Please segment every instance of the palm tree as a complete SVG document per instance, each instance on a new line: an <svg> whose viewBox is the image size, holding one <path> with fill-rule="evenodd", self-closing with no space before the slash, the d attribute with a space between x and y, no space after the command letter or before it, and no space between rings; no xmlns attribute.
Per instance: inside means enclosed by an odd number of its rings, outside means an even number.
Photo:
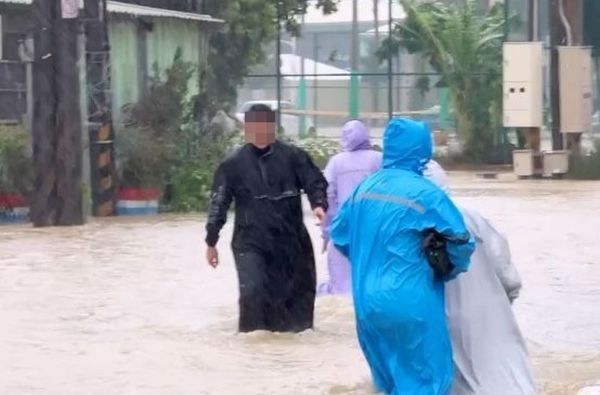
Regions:
<svg viewBox="0 0 600 395"><path fill-rule="evenodd" d="M394 32L393 41L384 47L389 51L398 51L400 47L406 48L409 53L418 53L425 57L441 78L439 86L448 86L456 116L457 131L464 147L464 152L473 159L482 160L487 156L496 143L501 129L501 102L502 42L505 22L502 5L498 4L484 14L481 13L478 0L455 1L450 3L439 1L417 4L412 0L400 0L405 10L407 17L404 23L397 25Z"/></svg>

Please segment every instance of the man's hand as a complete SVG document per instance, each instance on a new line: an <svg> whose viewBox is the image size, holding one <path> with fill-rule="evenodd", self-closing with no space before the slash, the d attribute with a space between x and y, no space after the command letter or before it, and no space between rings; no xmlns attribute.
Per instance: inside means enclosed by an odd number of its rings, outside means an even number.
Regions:
<svg viewBox="0 0 600 395"><path fill-rule="evenodd" d="M325 220L326 214L322 207L316 207L313 211L314 216L319 220L319 224L320 224Z"/></svg>
<svg viewBox="0 0 600 395"><path fill-rule="evenodd" d="M219 257L218 250L214 247L207 247L206 254L206 258L207 262L211 267L215 268L218 266L219 262Z"/></svg>

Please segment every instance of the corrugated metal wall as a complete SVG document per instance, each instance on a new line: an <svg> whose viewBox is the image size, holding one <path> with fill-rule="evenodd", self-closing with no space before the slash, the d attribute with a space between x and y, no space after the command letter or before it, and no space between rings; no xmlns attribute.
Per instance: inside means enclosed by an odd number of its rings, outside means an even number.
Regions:
<svg viewBox="0 0 600 395"><path fill-rule="evenodd" d="M118 131L122 123L122 114L121 110L124 105L138 101L139 93L138 75L140 68L138 60L138 41L137 27L135 21L123 20L112 20L110 24L110 34L109 38L111 45L111 73L113 97L113 123Z"/></svg>
<svg viewBox="0 0 600 395"><path fill-rule="evenodd" d="M192 62L200 67L206 60L208 35L203 32L202 25L196 22L166 18L162 19L155 18L151 20L152 28L143 35L139 34L138 25L135 19L115 19L110 22L111 68L113 98L114 124L117 131L122 128L123 115L121 110L124 105L138 101L141 89L140 84L142 73L153 76L154 63L162 72L172 64L177 48L181 46L184 60ZM190 83L190 94L196 94L199 90L198 78L194 78ZM146 41L146 45L139 45L139 40L143 40L144 36ZM140 48L146 48L146 55L140 54Z"/></svg>
<svg viewBox="0 0 600 395"><path fill-rule="evenodd" d="M149 75L152 75L152 69L155 62L161 70L165 70L172 64L177 48L180 47L182 51L183 60L194 63L200 66L202 50L201 29L201 25L193 22L169 19L163 19L154 21L153 30L148 36L148 57ZM189 94L197 94L199 90L199 86L197 78L190 81Z"/></svg>

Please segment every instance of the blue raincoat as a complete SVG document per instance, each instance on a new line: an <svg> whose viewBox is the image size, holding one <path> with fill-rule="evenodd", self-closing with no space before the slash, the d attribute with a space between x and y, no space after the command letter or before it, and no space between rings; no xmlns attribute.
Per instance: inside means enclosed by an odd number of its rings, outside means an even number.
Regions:
<svg viewBox="0 0 600 395"><path fill-rule="evenodd" d="M384 134L383 168L362 182L344 204L332 222L330 237L336 247L350 259L352 274L352 286L359 342L370 368L376 390L390 395L444 395L449 393L453 380L451 347L445 317L443 281L434 279L434 275L422 251L423 232L433 228L454 241L447 243L447 251L455 268L447 280L466 270L474 247L460 212L445 193L421 175L432 154L431 137L424 123L398 118L389 122Z"/></svg>

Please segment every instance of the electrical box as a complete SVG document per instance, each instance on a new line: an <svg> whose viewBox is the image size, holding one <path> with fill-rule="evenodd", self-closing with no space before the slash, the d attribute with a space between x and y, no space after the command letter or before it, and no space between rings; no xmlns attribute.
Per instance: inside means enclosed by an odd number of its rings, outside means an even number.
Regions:
<svg viewBox="0 0 600 395"><path fill-rule="evenodd" d="M560 110L561 133L582 133L590 131L592 126L593 105L592 94L592 58L591 47L558 46L559 62L559 68Z"/></svg>
<svg viewBox="0 0 600 395"><path fill-rule="evenodd" d="M503 123L505 127L541 127L543 119L543 42L506 42L503 47Z"/></svg>
<svg viewBox="0 0 600 395"><path fill-rule="evenodd" d="M564 150L560 151L549 151L543 153L543 176L549 178L557 176L561 176L567 173L569 169L569 152Z"/></svg>
<svg viewBox="0 0 600 395"><path fill-rule="evenodd" d="M535 173L534 158L534 154L533 150L513 150L513 161L514 173L520 178L532 177Z"/></svg>

